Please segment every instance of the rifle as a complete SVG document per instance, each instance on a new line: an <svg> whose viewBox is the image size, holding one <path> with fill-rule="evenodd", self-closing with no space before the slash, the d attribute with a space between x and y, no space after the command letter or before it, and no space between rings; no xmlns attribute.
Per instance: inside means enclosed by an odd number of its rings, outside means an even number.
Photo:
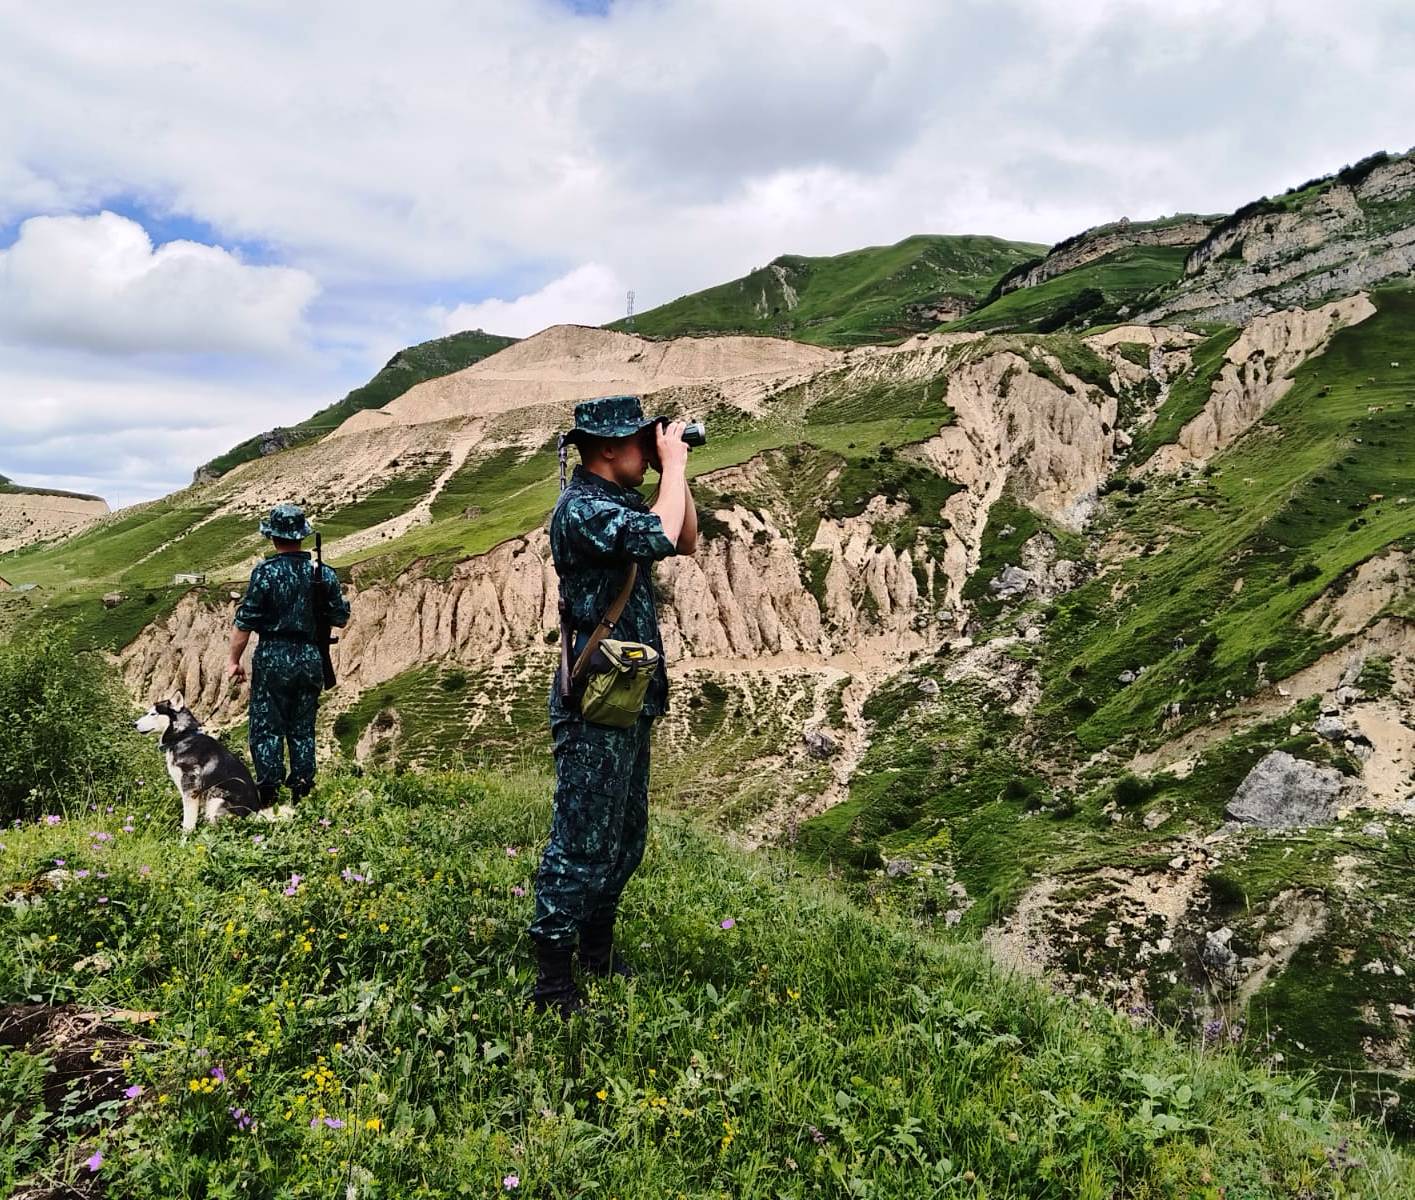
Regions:
<svg viewBox="0 0 1415 1200"><path fill-rule="evenodd" d="M313 612L314 642L320 656L323 675L323 688L327 690L335 686L337 681L329 648L339 640L332 635L331 626L326 617L326 591L323 577L322 536L316 531L315 540L314 577L311 593L311 600Z"/></svg>

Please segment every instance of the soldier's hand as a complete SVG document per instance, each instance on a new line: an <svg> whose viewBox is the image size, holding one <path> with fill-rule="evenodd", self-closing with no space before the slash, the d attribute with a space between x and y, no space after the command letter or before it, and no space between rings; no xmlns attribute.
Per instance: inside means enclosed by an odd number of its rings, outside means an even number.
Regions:
<svg viewBox="0 0 1415 1200"><path fill-rule="evenodd" d="M242 664L239 660L234 660L228 663L228 676L233 683L239 684L245 682L246 678L246 672Z"/></svg>
<svg viewBox="0 0 1415 1200"><path fill-rule="evenodd" d="M689 449L682 436L687 423L681 420L671 422L666 425L660 424L655 428L659 468L662 475L677 467L680 471L686 468Z"/></svg>

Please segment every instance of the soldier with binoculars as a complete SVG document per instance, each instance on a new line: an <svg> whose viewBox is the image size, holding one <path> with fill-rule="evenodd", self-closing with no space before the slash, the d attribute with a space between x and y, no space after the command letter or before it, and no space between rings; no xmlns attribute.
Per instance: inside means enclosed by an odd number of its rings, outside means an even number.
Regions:
<svg viewBox="0 0 1415 1200"><path fill-rule="evenodd" d="M651 725L668 707L668 688L651 577L652 564L674 554L692 554L698 541L697 516L685 473L689 447L707 441L703 425L643 416L638 396L610 396L584 402L575 407L575 427L560 439L562 493L550 519L551 552L559 579L562 657L549 702L556 784L550 837L536 876L536 916L528 930L538 953L534 1004L568 1018L584 1004L572 970L577 949L582 970L590 976L629 975L631 970L614 951L613 932L621 893L643 856L647 829ZM651 505L637 491L650 467L661 475ZM568 446L577 446L581 460L568 482L564 476Z"/></svg>

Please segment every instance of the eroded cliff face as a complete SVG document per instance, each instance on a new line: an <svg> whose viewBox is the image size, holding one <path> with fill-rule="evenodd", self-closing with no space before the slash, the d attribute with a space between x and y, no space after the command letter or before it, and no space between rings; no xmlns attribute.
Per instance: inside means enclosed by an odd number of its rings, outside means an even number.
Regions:
<svg viewBox="0 0 1415 1200"><path fill-rule="evenodd" d="M799 545L768 503L743 502L713 514L724 531L703 539L695 556L663 563L655 571L666 651L671 660L689 665L785 658L799 665L819 664L865 643L917 644L926 631L961 626L962 587L976 562L988 509L1009 484L1019 499L1070 528L1083 523L1115 451L1116 398L1068 374L1058 360L1036 347L947 360L960 343L940 339L905 354L861 356L853 368L859 385L876 376L925 377L950 361L948 400L957 419L907 454L960 485L939 513L918 514L920 533L913 545L893 545L875 534L905 516L905 506L876 495L857 517L821 516L810 545ZM350 698L419 664L446 658L477 665L544 643L556 624L556 583L545 532L536 530L459 564L447 578L430 578L413 570L393 580L360 587L353 593L353 618L335 651L342 695ZM234 719L245 704L243 689L230 690L223 669L233 599L224 593L187 596L168 618L144 632L121 656L126 681L137 696L150 699L181 689L203 715L219 724ZM754 461L705 478L718 487L728 480L751 496L762 475ZM362 435L339 438L348 447Z"/></svg>
<svg viewBox="0 0 1415 1200"><path fill-rule="evenodd" d="M1346 294L1415 272L1415 225L1409 217L1408 200L1415 195L1415 156L1406 155L1377 167L1355 186L1335 182L1296 211L1256 211L1234 222L1224 222L1188 256L1184 280L1175 292L1134 319L1149 323L1180 317L1186 321L1209 320L1239 325L1258 315L1313 302L1334 294Z"/></svg>
<svg viewBox="0 0 1415 1200"><path fill-rule="evenodd" d="M1204 409L1182 428L1175 441L1160 448L1142 468L1148 472L1172 471L1188 463L1203 463L1242 435L1293 387L1292 372L1310 356L1323 350L1336 330L1364 321L1377 311L1365 293L1313 309L1293 309L1253 319L1229 349Z"/></svg>

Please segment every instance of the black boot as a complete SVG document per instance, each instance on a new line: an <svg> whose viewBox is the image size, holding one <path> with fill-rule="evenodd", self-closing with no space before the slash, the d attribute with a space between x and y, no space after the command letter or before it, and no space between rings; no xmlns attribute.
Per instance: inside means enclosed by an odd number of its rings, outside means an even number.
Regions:
<svg viewBox="0 0 1415 1200"><path fill-rule="evenodd" d="M580 959L582 968L586 973L601 978L616 976L627 980L634 978L634 970L613 950L613 932L615 919L612 914L607 920L603 919L591 922L582 929L580 943Z"/></svg>
<svg viewBox="0 0 1415 1200"><path fill-rule="evenodd" d="M292 780L289 784L292 803L297 803L313 791L314 785L314 780Z"/></svg>
<svg viewBox="0 0 1415 1200"><path fill-rule="evenodd" d="M261 783L258 787L258 808L263 810L274 808L278 802L279 790L279 784Z"/></svg>
<svg viewBox="0 0 1415 1200"><path fill-rule="evenodd" d="M561 947L536 941L538 973L531 999L538 1011L554 1010L563 1019L569 1019L585 1007L583 999L574 981L572 965L573 951L567 947Z"/></svg>

